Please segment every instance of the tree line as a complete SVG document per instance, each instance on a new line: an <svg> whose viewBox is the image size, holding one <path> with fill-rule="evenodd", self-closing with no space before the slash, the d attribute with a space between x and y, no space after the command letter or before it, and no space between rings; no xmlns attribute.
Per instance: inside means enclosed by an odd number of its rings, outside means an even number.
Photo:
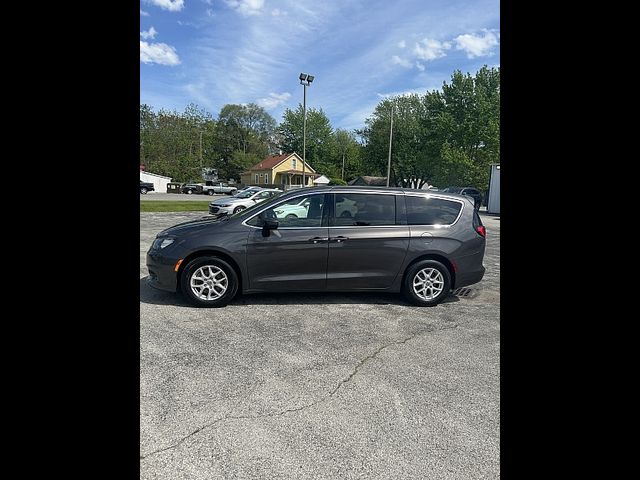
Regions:
<svg viewBox="0 0 640 480"><path fill-rule="evenodd" d="M441 187L452 185L470 185L484 190L488 187L489 165L500 162L500 70L484 66L474 75L455 71L449 82L444 82L441 90L430 91L423 95L413 94L384 98L378 104L362 129L350 131L333 127L322 108L307 108L306 156L308 163L318 172L332 179L332 183L342 183L361 175L386 176L392 106L393 110L393 136L391 170L391 185L421 188L425 182ZM252 103L224 105L216 117L193 103L182 112L160 110L156 113L150 105L140 104L140 162L151 172L169 176L179 182L200 181L202 168L217 168L220 178L239 181L241 173L268 155L295 151L302 157L303 137L303 106L285 110L279 124L264 108Z"/></svg>

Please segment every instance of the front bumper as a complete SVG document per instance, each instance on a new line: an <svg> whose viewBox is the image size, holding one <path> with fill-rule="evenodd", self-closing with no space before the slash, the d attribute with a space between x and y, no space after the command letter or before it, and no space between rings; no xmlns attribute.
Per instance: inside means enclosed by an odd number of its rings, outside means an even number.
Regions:
<svg viewBox="0 0 640 480"><path fill-rule="evenodd" d="M231 215L233 212L234 207L221 207L217 205L209 205L209 212L211 215L218 216Z"/></svg>
<svg viewBox="0 0 640 480"><path fill-rule="evenodd" d="M177 272L175 272L175 266L179 259L168 256L162 255L160 251L151 250L147 253L146 262L149 273L147 283L151 286L158 289L171 292L177 292Z"/></svg>

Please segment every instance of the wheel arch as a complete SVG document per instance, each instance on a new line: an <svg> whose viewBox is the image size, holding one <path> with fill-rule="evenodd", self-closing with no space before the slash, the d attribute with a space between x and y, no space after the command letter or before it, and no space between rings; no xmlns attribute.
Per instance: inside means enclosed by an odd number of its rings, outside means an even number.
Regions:
<svg viewBox="0 0 640 480"><path fill-rule="evenodd" d="M420 256L411 261L406 267L403 272L402 281L401 285L405 285L404 284L408 270L415 264L421 261L426 260L434 260L439 262L443 264L448 270L451 277L451 288L454 289L456 282L456 270L454 266L453 262L444 256L436 253L429 253Z"/></svg>
<svg viewBox="0 0 640 480"><path fill-rule="evenodd" d="M243 280L242 272L238 264L231 255L222 251L211 248L200 250L193 252L184 258L176 274L177 276L177 284L176 282L177 291L180 291L181 287L181 281L182 273L188 264L193 260L200 257L209 256L213 256L221 259L228 263L235 271L238 278L238 292L242 292Z"/></svg>

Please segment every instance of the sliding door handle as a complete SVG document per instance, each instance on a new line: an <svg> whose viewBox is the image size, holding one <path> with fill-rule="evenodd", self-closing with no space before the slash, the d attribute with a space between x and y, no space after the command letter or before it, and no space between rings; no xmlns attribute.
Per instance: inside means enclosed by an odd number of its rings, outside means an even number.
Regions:
<svg viewBox="0 0 640 480"><path fill-rule="evenodd" d="M314 238L310 238L308 241L315 244L322 242L328 242L330 238L326 237L312 237Z"/></svg>
<svg viewBox="0 0 640 480"><path fill-rule="evenodd" d="M342 236L336 236L338 237L333 237L329 238L329 240L330 242L341 243L349 239L348 237Z"/></svg>

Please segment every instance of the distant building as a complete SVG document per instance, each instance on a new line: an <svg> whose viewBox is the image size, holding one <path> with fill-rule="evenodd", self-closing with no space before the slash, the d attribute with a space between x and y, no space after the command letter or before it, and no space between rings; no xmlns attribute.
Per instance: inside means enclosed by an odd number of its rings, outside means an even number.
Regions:
<svg viewBox="0 0 640 480"><path fill-rule="evenodd" d="M325 176L326 175L321 175L321 176L313 180L313 184L317 186L324 186L330 183L330 179Z"/></svg>
<svg viewBox="0 0 640 480"><path fill-rule="evenodd" d="M387 182L387 177L365 176L360 176L347 183L350 185L374 186L386 186Z"/></svg>
<svg viewBox="0 0 640 480"><path fill-rule="evenodd" d="M144 171L143 171L141 167L140 174L140 180L144 182L149 182L154 184L155 192L167 193L167 184L171 182L172 178Z"/></svg>
<svg viewBox="0 0 640 480"><path fill-rule="evenodd" d="M302 163L302 159L295 151L294 153L269 156L265 158L260 162L241 174L241 183L245 185L277 185L283 187L283 190L292 185L302 185L303 170ZM307 186L312 186L314 178L318 176L313 168L307 162L305 169L306 180Z"/></svg>

